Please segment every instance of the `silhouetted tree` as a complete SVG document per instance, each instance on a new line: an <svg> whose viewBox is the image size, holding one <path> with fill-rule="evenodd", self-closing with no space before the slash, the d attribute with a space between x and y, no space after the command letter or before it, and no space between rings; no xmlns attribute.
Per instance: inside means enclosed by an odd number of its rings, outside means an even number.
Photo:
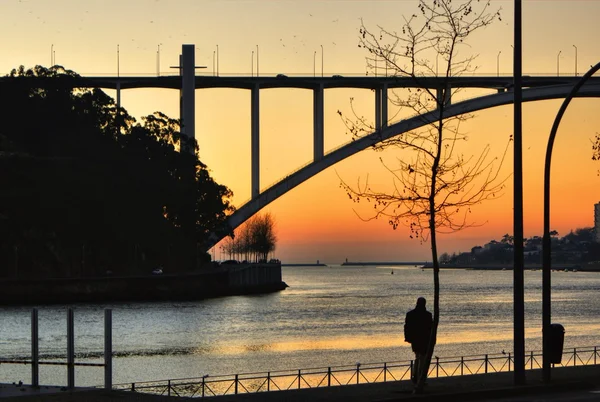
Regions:
<svg viewBox="0 0 600 402"><path fill-rule="evenodd" d="M471 225L467 218L471 206L497 196L504 186L504 181L497 174L504 157L489 159L490 147L486 146L477 157L465 157L456 150L458 143L467 140L466 135L459 130L460 124L471 116L467 114L445 119L445 109L458 89L451 89L450 78L474 72L474 56L465 56L458 50L465 46L467 38L474 32L489 25L500 16L499 12L491 11L488 1L419 0L418 13L403 19L398 31L378 27L374 32L362 24L360 29L359 46L368 51L367 66L372 72L383 65L390 76L411 77L415 83L415 88L396 92L390 98L390 103L417 114L435 116L424 128L386 139L373 147L377 150L399 148L403 156L397 160L397 168L382 162L393 178L393 191L375 191L367 180L352 187L342 180L342 186L354 202L365 200L375 205L375 214L368 219L385 218L395 230L401 223L410 227L410 236L422 240L430 239L433 267L434 293L434 318L425 367L429 366L436 342L440 314L439 299L439 264L437 246L437 233L453 232ZM350 118L341 116L354 139L375 131L375 126L356 114ZM428 88L422 80L426 76L437 76L441 78L438 89ZM427 375L426 368L418 376L416 390L421 391ZM437 62L439 56L441 67L439 76Z"/></svg>
<svg viewBox="0 0 600 402"><path fill-rule="evenodd" d="M247 261L258 262L262 260L267 260L269 254L275 250L277 239L275 231L275 222L273 216L268 213L254 215L243 224L236 230L234 235L224 240L222 245L227 253L234 256L243 256L243 259Z"/></svg>
<svg viewBox="0 0 600 402"><path fill-rule="evenodd" d="M150 265L170 263L170 270L193 268L196 246L201 253L210 233L225 233L229 231L225 217L234 210L230 203L231 191L213 180L197 154L179 153L180 140L179 121L157 112L138 122L123 109L118 112L114 100L98 89L73 89L70 81L78 75L57 65L49 69L39 66L27 70L22 66L11 72L0 88L4 117L0 132L0 228L0 276L28 275L62 276L97 275L110 268L116 275L146 270Z"/></svg>

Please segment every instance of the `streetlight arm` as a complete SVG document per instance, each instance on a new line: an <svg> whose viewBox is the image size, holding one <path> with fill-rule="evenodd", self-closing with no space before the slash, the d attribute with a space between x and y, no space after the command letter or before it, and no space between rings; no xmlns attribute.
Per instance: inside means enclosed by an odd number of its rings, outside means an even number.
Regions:
<svg viewBox="0 0 600 402"><path fill-rule="evenodd" d="M549 342L551 318L551 249L550 226L550 173L552 152L555 138L557 133L558 127L565 112L572 99L591 76L600 69L600 61L588 71L577 83L572 89L569 94L564 100L556 116L549 136L545 161L544 182L544 215L543 250L542 295L543 299L542 303L543 335L543 364L544 378L547 382L550 378L550 362L549 358L550 348Z"/></svg>

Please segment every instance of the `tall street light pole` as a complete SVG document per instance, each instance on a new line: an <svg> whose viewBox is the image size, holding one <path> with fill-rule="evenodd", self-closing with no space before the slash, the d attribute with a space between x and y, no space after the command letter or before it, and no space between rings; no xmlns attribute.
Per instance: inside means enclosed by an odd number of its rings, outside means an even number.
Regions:
<svg viewBox="0 0 600 402"><path fill-rule="evenodd" d="M217 76L219 76L219 46L217 43L216 48L216 66Z"/></svg>
<svg viewBox="0 0 600 402"><path fill-rule="evenodd" d="M260 46L256 45L256 58L257 74L257 78L259 75L259 47Z"/></svg>
<svg viewBox="0 0 600 402"><path fill-rule="evenodd" d="M51 44L51 58L50 67L54 66L54 55L53 46L55 45Z"/></svg>
<svg viewBox="0 0 600 402"><path fill-rule="evenodd" d="M313 77L316 77L316 53L318 52L314 51L313 60Z"/></svg>
<svg viewBox="0 0 600 402"><path fill-rule="evenodd" d="M577 46L573 45L573 46L575 49L575 76L578 76L577 69L577 55L578 51Z"/></svg>
<svg viewBox="0 0 600 402"><path fill-rule="evenodd" d="M514 172L513 211L514 249L513 283L514 323L513 333L514 351L514 385L522 385L526 383L525 372L525 330L524 307L524 261L523 228L523 180L522 157L522 0L514 0L514 51L513 64L514 86Z"/></svg>
<svg viewBox="0 0 600 402"><path fill-rule="evenodd" d="M562 51L559 51L557 55L557 76L561 75L560 74L559 70L560 66L560 55Z"/></svg>
<svg viewBox="0 0 600 402"><path fill-rule="evenodd" d="M501 52L502 51L499 51L497 57L497 75L499 78L499 60Z"/></svg>
<svg viewBox="0 0 600 402"><path fill-rule="evenodd" d="M253 76L254 59L254 50L252 50L251 61L251 75L253 78L254 74Z"/></svg>

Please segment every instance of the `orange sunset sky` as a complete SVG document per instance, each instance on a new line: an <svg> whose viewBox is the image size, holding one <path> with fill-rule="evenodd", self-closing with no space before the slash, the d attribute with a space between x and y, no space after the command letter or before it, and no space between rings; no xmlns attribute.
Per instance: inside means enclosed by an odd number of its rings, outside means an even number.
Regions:
<svg viewBox="0 0 600 402"><path fill-rule="evenodd" d="M54 0L0 0L0 74L5 74L17 66L50 65L52 48L56 63L84 75L117 75L117 44L120 49L120 71L122 75L156 75L159 43L161 74L173 74L183 43L196 45L196 64L209 67L197 73L213 75L213 58L218 44L220 75L248 75L257 68L251 53L259 46L259 75L313 75L313 62L319 75L322 61L325 75L365 75L365 51L357 46L360 18L376 32L378 24L390 30L399 29L400 16L417 12L417 0L211 0ZM372 261L429 260L429 246L410 239L406 227L393 231L385 221L363 222L358 218L345 192L339 186L338 175L351 184L368 173L372 182L389 187L392 179L382 171L379 156L393 163L393 152L380 154L367 150L347 159L317 175L265 208L275 216L279 240L275 256L285 262L316 262L339 263L345 260ZM574 75L576 67L580 75L600 60L600 43L596 38L600 1L523 1L523 74ZM593 225L593 204L600 201L600 163L592 161L591 141L600 129L600 99L573 100L560 127L553 154L551 227L563 235L572 229ZM196 137L199 143L201 160L209 166L216 180L232 188L236 206L250 198L250 93L243 90L212 89L196 91ZM271 184L312 159L312 92L305 90L272 89L261 91L261 187ZM525 236L541 235L543 166L548 134L562 100L528 103L523 106ZM513 1L491 1L492 8L501 8L502 20L474 34L460 52L477 54L478 74L495 75L498 67L501 75L512 75ZM502 197L473 208L472 221L481 225L438 239L441 252L465 251L512 232L512 177ZM500 156L513 129L513 106L509 105L478 112L463 128L470 137L460 150L468 155L478 153L486 143L491 145L494 156ZM355 97L360 115L373 116L374 95L370 91L338 89L325 91L325 151L351 140L336 111L350 112L349 98ZM137 118L159 110L178 118L178 91L168 90L136 90L122 91L122 105ZM513 161L511 148L503 169L505 175L511 174ZM467 99L482 92L466 91L459 96ZM357 209L358 213L368 218L370 209Z"/></svg>

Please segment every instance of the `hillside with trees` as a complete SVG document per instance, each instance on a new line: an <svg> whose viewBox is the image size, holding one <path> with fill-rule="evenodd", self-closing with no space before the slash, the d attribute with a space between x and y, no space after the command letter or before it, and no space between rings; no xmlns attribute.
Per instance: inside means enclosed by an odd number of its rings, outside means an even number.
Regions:
<svg viewBox="0 0 600 402"><path fill-rule="evenodd" d="M579 228L560 238L557 231L550 231L552 246L552 264L581 265L590 262L600 261L600 243L596 242L595 228ZM506 233L500 240L492 240L482 246L475 246L468 252L443 253L440 257L440 262L444 265L458 266L512 264L513 258L514 237ZM534 236L524 239L524 260L526 264L537 266L542 265L542 236Z"/></svg>
<svg viewBox="0 0 600 402"><path fill-rule="evenodd" d="M123 109L118 110L113 99L99 89L75 89L62 85L35 86L36 80L75 77L75 73L57 66L48 69L40 66L27 70L22 67L12 71L0 87L3 117L0 131L0 277L10 278L49 277L80 277L106 275L131 275L147 273L160 264L170 273L194 269L209 257L204 246L211 233L228 234L227 216L234 210L230 202L233 192L213 180L206 165L199 160L197 145L193 143L194 153L177 152L181 145L179 121L158 112L137 121Z"/></svg>

